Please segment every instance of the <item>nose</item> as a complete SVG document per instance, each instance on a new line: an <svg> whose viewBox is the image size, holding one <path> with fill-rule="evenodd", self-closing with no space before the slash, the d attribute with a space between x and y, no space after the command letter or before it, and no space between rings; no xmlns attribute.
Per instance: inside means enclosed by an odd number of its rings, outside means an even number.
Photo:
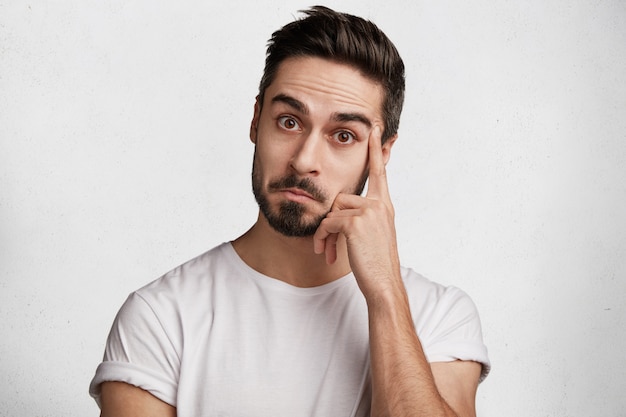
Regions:
<svg viewBox="0 0 626 417"><path fill-rule="evenodd" d="M319 175L320 163L323 159L324 140L322 134L313 132L312 132L307 135L300 136L298 145L290 161L291 168L298 174L304 176Z"/></svg>

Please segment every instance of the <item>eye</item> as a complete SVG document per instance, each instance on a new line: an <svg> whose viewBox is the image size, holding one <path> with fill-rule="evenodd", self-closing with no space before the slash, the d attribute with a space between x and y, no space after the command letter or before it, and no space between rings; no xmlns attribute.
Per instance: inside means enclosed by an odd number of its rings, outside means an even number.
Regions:
<svg viewBox="0 0 626 417"><path fill-rule="evenodd" d="M283 128L290 131L297 130L299 127L298 121L294 118L290 116L282 116L278 118L278 124Z"/></svg>
<svg viewBox="0 0 626 417"><path fill-rule="evenodd" d="M335 141L340 144L345 145L353 143L356 139L355 135L352 133L348 131L342 131L344 130L334 133L332 137Z"/></svg>

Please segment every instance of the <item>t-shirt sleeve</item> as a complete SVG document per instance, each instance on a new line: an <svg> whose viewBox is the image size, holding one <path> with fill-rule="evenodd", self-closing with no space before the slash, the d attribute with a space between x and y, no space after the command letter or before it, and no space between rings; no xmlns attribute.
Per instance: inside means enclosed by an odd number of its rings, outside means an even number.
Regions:
<svg viewBox="0 0 626 417"><path fill-rule="evenodd" d="M427 293L426 298L412 303L412 309L417 332L426 356L429 362L449 362L458 360L479 362L482 366L481 381L488 375L491 366L483 339L481 324L478 312L474 303L466 293L455 287L444 287L434 283L429 290L422 293Z"/></svg>
<svg viewBox="0 0 626 417"><path fill-rule="evenodd" d="M179 374L180 357L170 339L159 318L148 303L137 293L133 293L128 298L119 311L115 319L107 340L103 361L98 367L95 375L90 385L90 394L100 406L100 383L108 381L116 381L125 382L145 390L172 406L176 406L177 383Z"/></svg>

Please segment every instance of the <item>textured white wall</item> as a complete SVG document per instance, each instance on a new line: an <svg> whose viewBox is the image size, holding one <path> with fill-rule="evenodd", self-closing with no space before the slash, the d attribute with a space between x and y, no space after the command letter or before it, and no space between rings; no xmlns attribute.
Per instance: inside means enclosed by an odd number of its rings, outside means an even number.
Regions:
<svg viewBox="0 0 626 417"><path fill-rule="evenodd" d="M467 1L337 0L328 5L373 19L395 41L407 64L408 95L398 141L389 168L403 262L433 279L466 289L478 304L494 369L477 394L480 416L626 416L626 259L626 3L619 1ZM268 36L309 3L280 1L179 2L102 0L32 1L0 1L0 335L0 416L85 416L99 413L86 392L114 315L127 294L184 261L246 230L257 214L248 182L252 148L246 136Z"/></svg>

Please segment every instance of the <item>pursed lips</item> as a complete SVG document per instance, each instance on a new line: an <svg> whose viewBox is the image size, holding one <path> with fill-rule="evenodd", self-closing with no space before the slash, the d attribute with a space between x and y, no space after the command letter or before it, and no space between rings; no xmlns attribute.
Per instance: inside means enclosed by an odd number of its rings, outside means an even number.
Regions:
<svg viewBox="0 0 626 417"><path fill-rule="evenodd" d="M310 178L297 178L294 174L271 182L267 185L270 192L276 192L281 194L286 198L296 201L304 202L309 201L325 202L327 199L325 193L315 185Z"/></svg>
<svg viewBox="0 0 626 417"><path fill-rule="evenodd" d="M289 188L285 188L278 190L281 192L294 197L297 199L302 199L304 198L312 200L317 201L312 195L305 191L299 188L296 188L293 187Z"/></svg>

